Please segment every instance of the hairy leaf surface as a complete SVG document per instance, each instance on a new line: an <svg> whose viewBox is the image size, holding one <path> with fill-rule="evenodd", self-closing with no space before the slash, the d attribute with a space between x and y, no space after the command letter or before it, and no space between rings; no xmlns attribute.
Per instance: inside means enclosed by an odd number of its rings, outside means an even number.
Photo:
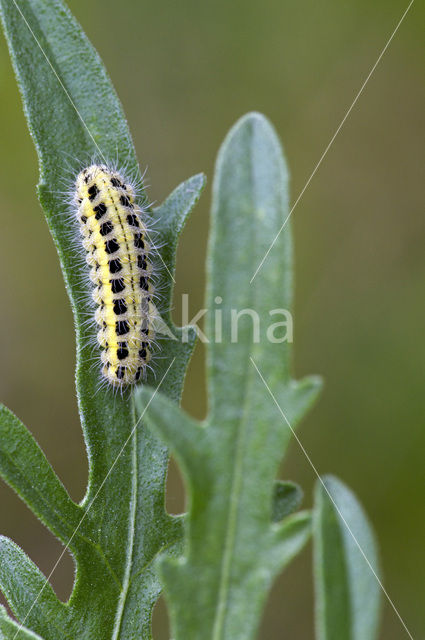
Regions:
<svg viewBox="0 0 425 640"><path fill-rule="evenodd" d="M380 573L374 534L366 516L356 497L339 479L327 475L316 485L314 515L314 569L316 597L316 627L318 640L373 640L377 639L381 599L381 591L378 579Z"/></svg>
<svg viewBox="0 0 425 640"><path fill-rule="evenodd" d="M57 537L69 546L76 564L76 581L69 604L60 603L40 572L16 545L1 538L0 585L18 619L29 629L19 635L29 639L30 629L45 640L86 639L151 638L150 616L160 589L152 564L160 549L171 548L181 539L181 519L168 516L164 508L164 487L168 453L156 437L147 432L130 393L117 394L99 384L100 356L95 336L96 327L86 321L93 313L87 281L87 265L77 248L78 232L64 193L82 167L94 161L122 167L136 182L141 175L122 108L100 59L66 6L58 0L0 0L1 15L29 126L37 150L40 167L39 195L59 256L75 320L77 339L77 397L89 462L89 478L86 496L81 505L74 504L27 429L6 408L0 411L0 473ZM162 247L155 259L162 291L161 310L170 308L177 238L203 187L205 178L200 174L181 184L152 215L156 222L154 244ZM158 341L164 355L149 382L175 401L180 399L184 375L194 345L195 331L189 330L189 342L183 343L167 312L163 316L169 335L159 334ZM3 616L0 621L0 632L6 638L13 637L15 625Z"/></svg>
<svg viewBox="0 0 425 640"><path fill-rule="evenodd" d="M141 406L147 406L147 421L169 444L182 468L189 497L186 545L181 558L162 558L160 567L171 615L174 640L246 640L254 638L267 593L275 576L303 546L310 534L310 514L303 512L284 517L292 509L283 498L285 490L274 483L278 468L289 442L292 429L316 397L320 383L314 377L296 383L290 376L290 343L274 341L269 328L285 316L269 312L278 309L290 310L292 302L292 250L289 224L280 230L288 214L287 169L276 134L264 116L253 113L242 118L229 133L219 153L213 191L211 231L209 249L206 335L208 339L208 416L204 423L197 423L160 393L154 396L145 388L139 393ZM256 277L250 282L256 268L274 240L274 245ZM234 315L240 314L235 328ZM217 323L217 307L221 314Z"/></svg>

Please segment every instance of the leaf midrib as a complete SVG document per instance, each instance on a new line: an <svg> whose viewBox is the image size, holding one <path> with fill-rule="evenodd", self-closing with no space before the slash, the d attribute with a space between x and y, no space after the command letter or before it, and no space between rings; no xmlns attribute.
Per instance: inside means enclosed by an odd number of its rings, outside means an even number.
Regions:
<svg viewBox="0 0 425 640"><path fill-rule="evenodd" d="M115 619L115 623L111 640L118 640L120 635L121 628L126 602L131 580L130 581L133 559L137 502L138 461L137 448L137 429L134 429L134 433L132 437L132 461L131 478L132 482L131 495L131 506L128 523L128 539L125 571ZM131 399L132 406L133 424L136 425L136 411L134 398Z"/></svg>
<svg viewBox="0 0 425 640"><path fill-rule="evenodd" d="M212 640L220 640L222 636L229 586L229 581L230 569L233 559L233 552L236 535L236 528L237 512L241 490L243 472L243 453L247 420L246 420L249 403L244 402L243 415L239 423L236 446L236 461L234 470L227 522L227 531L224 548L223 559L221 567L221 576L216 609L216 616L212 636ZM248 388L252 383L253 377L249 367L245 379L245 398L249 397Z"/></svg>

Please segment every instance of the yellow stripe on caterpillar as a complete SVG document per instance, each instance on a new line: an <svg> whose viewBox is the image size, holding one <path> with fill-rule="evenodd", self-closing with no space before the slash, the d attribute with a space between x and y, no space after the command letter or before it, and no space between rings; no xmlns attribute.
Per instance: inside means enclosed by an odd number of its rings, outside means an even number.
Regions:
<svg viewBox="0 0 425 640"><path fill-rule="evenodd" d="M80 172L75 182L75 205L87 261L90 268L90 278L94 286L92 297L97 306L94 319L100 328L97 337L101 350L102 374L109 383L120 388L136 383L140 379L151 356L151 348L154 335L152 324L154 309L152 298L154 291L152 283L152 266L150 260L151 247L146 239L146 227L142 218L143 212L135 200L135 190L118 172L103 165L92 165Z"/></svg>

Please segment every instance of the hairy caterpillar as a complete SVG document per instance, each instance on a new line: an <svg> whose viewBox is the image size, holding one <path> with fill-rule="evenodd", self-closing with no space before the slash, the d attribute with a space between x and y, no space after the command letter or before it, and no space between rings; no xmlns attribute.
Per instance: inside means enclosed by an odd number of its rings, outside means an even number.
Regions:
<svg viewBox="0 0 425 640"><path fill-rule="evenodd" d="M146 227L142 218L142 211L136 203L134 190L118 172L103 165L91 165L80 172L76 180L74 198L87 262L90 267L90 279L94 286L92 295L97 307L94 318L99 328L97 339L101 349L102 375L114 387L122 388L137 382L141 377L151 356L151 347L154 336L151 320L154 314L152 275L152 266L149 260L151 248L146 238Z"/></svg>

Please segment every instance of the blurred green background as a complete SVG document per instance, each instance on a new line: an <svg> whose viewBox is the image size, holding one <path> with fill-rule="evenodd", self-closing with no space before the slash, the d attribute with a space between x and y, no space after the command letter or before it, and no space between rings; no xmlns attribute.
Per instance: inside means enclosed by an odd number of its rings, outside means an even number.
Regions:
<svg viewBox="0 0 425 640"><path fill-rule="evenodd" d="M356 491L371 518L379 540L386 588L415 639L425 637L423 590L425 579L425 398L424 387L425 361L425 229L423 189L424 155L424 6L416 1L292 216L296 254L295 369L296 376L319 372L327 383L320 401L301 426L299 436L319 471L337 474ZM408 4L399 0L315 0L156 1L109 0L72 0L69 5L103 58L125 108L142 167L148 167L149 197L159 203L178 182L203 169L211 182L215 156L226 131L240 115L255 108L270 117L282 139L290 168L292 202L297 197ZM54 248L35 195L38 162L27 130L4 39L0 41L0 83L2 155L0 161L1 253L0 296L2 300L0 398L30 427L75 500L83 496L87 467L73 389L74 347L72 319ZM314 638L310 546L275 584L265 611L259 638L269 640ZM180 294L188 291L193 314L202 305L210 191L208 187L185 232L180 245L174 317L180 321ZM3 484L0 488L0 532L13 537L47 573L62 548ZM205 413L204 351L198 346L187 380L183 405L196 417ZM314 474L295 442L281 473L305 487L305 506L310 506ZM72 587L73 563L68 556L55 573L52 583L64 599ZM407 637L390 606L384 603L382 639L390 640ZM169 481L168 507L175 513L184 506L180 477L172 465ZM164 604L155 609L156 639L169 639Z"/></svg>

